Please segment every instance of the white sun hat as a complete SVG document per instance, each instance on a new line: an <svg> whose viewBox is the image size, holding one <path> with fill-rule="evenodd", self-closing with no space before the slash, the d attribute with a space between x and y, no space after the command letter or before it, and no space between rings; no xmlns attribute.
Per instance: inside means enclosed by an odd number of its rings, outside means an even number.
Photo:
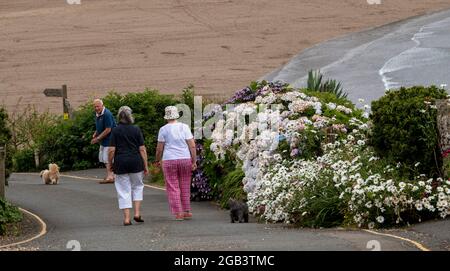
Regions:
<svg viewBox="0 0 450 271"><path fill-rule="evenodd" d="M180 117L179 114L177 107L173 106L169 106L165 108L165 114L164 119L169 120L174 120L179 118Z"/></svg>

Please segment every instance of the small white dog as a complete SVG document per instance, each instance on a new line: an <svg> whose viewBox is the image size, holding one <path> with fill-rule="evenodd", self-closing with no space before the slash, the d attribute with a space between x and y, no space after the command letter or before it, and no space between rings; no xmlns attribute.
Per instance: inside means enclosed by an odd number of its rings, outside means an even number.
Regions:
<svg viewBox="0 0 450 271"><path fill-rule="evenodd" d="M60 175L59 168L57 164L49 164L49 168L50 169L41 171L40 176L41 176L44 183L45 184L49 185L58 184Z"/></svg>

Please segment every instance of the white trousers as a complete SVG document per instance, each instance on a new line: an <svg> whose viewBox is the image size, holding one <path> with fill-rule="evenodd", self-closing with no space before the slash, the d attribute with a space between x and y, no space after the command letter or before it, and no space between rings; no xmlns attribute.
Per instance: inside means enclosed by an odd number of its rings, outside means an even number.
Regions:
<svg viewBox="0 0 450 271"><path fill-rule="evenodd" d="M132 209L132 201L143 201L143 191L144 187L143 180L143 172L138 173L133 173L127 174L115 175L115 185L117 192L118 196L119 208L122 209Z"/></svg>

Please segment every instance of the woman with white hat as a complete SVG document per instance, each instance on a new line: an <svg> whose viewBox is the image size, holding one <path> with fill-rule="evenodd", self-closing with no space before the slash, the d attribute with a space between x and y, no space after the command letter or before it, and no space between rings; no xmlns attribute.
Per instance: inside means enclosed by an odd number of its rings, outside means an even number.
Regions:
<svg viewBox="0 0 450 271"><path fill-rule="evenodd" d="M196 169L196 151L195 142L191 131L188 125L178 122L179 115L178 110L175 106L169 106L165 108L165 114L164 119L167 120L167 124L160 128L158 136L158 142L156 152L156 164L161 167L161 159L170 209L176 220L179 221L192 218L190 202L190 194L192 171Z"/></svg>

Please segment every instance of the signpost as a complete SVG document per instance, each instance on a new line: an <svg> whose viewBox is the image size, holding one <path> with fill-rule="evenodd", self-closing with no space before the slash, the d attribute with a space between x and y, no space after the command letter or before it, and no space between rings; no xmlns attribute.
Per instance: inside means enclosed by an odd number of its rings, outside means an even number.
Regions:
<svg viewBox="0 0 450 271"><path fill-rule="evenodd" d="M44 93L46 97L62 97L63 101L63 115L65 120L69 119L69 116L70 104L67 99L67 86L63 84L62 88L58 89L48 88L44 90Z"/></svg>
<svg viewBox="0 0 450 271"><path fill-rule="evenodd" d="M62 97L62 89L51 89L49 88L44 90L44 94L48 97Z"/></svg>
<svg viewBox="0 0 450 271"><path fill-rule="evenodd" d="M6 151L4 146L0 146L0 198L5 199L5 190L6 178L5 180L6 174L5 162L6 158Z"/></svg>

